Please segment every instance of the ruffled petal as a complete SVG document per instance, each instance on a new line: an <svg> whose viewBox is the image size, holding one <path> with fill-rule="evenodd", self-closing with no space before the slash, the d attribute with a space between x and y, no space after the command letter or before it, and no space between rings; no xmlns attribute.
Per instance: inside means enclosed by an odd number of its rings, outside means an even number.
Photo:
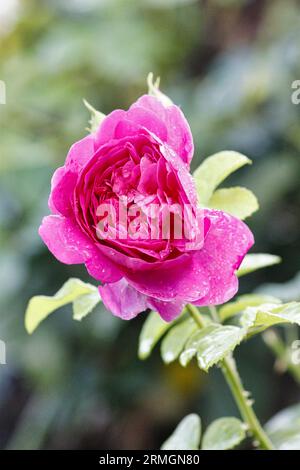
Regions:
<svg viewBox="0 0 300 470"><path fill-rule="evenodd" d="M81 170L94 154L95 152L95 142L94 135L90 134L72 145L68 153L65 164L66 169L72 172L77 173Z"/></svg>
<svg viewBox="0 0 300 470"><path fill-rule="evenodd" d="M238 289L238 281L235 272L239 267L244 257L253 244L254 240L253 235L249 228L243 222L228 214L221 211L209 210L205 210L205 214L209 219L211 223L210 228L207 234L203 248L194 255L194 258L200 273L204 273L209 283L209 288L208 292L192 303L199 306L223 304L234 296Z"/></svg>
<svg viewBox="0 0 300 470"><path fill-rule="evenodd" d="M93 247L93 253L91 257L85 261L86 268L89 274L97 280L104 282L111 282L111 283L119 281L122 278L123 274L116 265L112 262L95 247Z"/></svg>
<svg viewBox="0 0 300 470"><path fill-rule="evenodd" d="M149 108L143 106L139 106L137 103L131 107L127 113L127 118L131 121L148 130L161 140L163 142L167 142L169 131L166 125L159 115L157 114Z"/></svg>
<svg viewBox="0 0 300 470"><path fill-rule="evenodd" d="M148 308L147 303L147 298L127 283L127 282L124 278L119 281L114 283L106 284L103 286L99 286L99 290L101 298L105 306L109 310L115 315L125 320L129 320L135 317L140 313L144 311Z"/></svg>
<svg viewBox="0 0 300 470"><path fill-rule="evenodd" d="M158 312L163 319L168 322L173 320L181 314L185 304L184 300L180 300L168 302L160 301L156 299L147 297L135 289L123 278L119 281L114 283L109 283L99 287L100 296L105 306L109 310L115 315L125 320L129 320L135 317L140 313L150 308Z"/></svg>
<svg viewBox="0 0 300 470"><path fill-rule="evenodd" d="M80 264L90 257L93 246L89 240L69 219L59 215L51 215L44 218L39 229L39 233L44 242L55 257L60 261L66 264Z"/></svg>
<svg viewBox="0 0 300 470"><path fill-rule="evenodd" d="M186 303L191 302L203 297L208 293L209 287L209 283L206 272L199 268L199 264L195 262L193 255L185 254L180 259L174 260L172 264L168 261L160 264L159 268L155 269L145 269L142 271L126 271L125 276L129 283L142 293L150 297L167 302L185 298Z"/></svg>
<svg viewBox="0 0 300 470"><path fill-rule="evenodd" d="M173 105L166 107L155 97L148 95L144 95L135 102L130 109L143 108L150 110L163 122L167 130L167 136L161 140L170 146L182 159L185 163L189 164L193 156L194 150L193 137L188 123L180 108L175 105ZM155 134L155 128L152 128L152 124L149 120L149 124L144 126L149 130Z"/></svg>
<svg viewBox="0 0 300 470"><path fill-rule="evenodd" d="M53 175L51 182L51 190L48 202L49 208L53 214L69 215L72 211L72 203L73 193L76 183L78 174L82 168L90 159L94 154L95 147L94 144L94 139L92 135L89 135L72 145L68 153L65 164L64 166L57 169Z"/></svg>
<svg viewBox="0 0 300 470"><path fill-rule="evenodd" d="M51 183L51 192L49 197L48 204L49 208L53 214L60 214L66 216L72 213L72 202L73 194L77 179L77 173L68 170L64 167L59 167L55 172L52 178Z"/></svg>
<svg viewBox="0 0 300 470"><path fill-rule="evenodd" d="M77 264L86 263L88 271L95 278L103 282L114 282L122 277L121 273L115 265L101 253L89 238L69 219L59 215L51 215L44 218L39 229L39 233L44 242L55 257L61 262L67 264Z"/></svg>
<svg viewBox="0 0 300 470"><path fill-rule="evenodd" d="M102 122L95 134L95 144L97 149L102 145L109 142L115 138L115 133L116 127L120 121L125 120L127 115L126 111L122 110L115 110L109 114Z"/></svg>
<svg viewBox="0 0 300 470"><path fill-rule="evenodd" d="M95 144L97 148L111 140L133 134L138 127L143 127L159 138L164 143L168 144L181 159L188 165L193 157L194 147L191 131L188 123L179 107L173 105L166 107L155 97L148 95L144 95L126 111L122 110L116 110L111 113L104 119L95 135Z"/></svg>
<svg viewBox="0 0 300 470"><path fill-rule="evenodd" d="M173 320L178 317L181 313L186 303L183 299L179 299L175 301L167 302L151 298L148 298L148 306L159 313L162 318L166 321L169 322Z"/></svg>

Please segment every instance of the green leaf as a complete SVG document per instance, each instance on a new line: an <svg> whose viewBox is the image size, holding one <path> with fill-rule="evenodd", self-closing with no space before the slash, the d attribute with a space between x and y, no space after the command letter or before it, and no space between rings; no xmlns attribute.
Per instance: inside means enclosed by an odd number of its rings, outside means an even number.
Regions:
<svg viewBox="0 0 300 470"><path fill-rule="evenodd" d="M270 438L278 450L300 450L300 405L296 404L281 411L269 420L265 425L265 429Z"/></svg>
<svg viewBox="0 0 300 470"><path fill-rule="evenodd" d="M172 434L164 443L161 448L163 450L198 450L200 445L201 431L201 421L199 416L195 414L190 414L183 419L178 425Z"/></svg>
<svg viewBox="0 0 300 470"><path fill-rule="evenodd" d="M239 344L245 335L246 331L239 327L229 325L227 326L212 324L204 328L195 332L190 338L186 344L184 351L180 354L180 364L185 367L196 354L199 368L207 371L212 366L221 360Z"/></svg>
<svg viewBox="0 0 300 470"><path fill-rule="evenodd" d="M208 207L224 211L242 220L243 220L251 215L260 208L256 196L249 190L243 187L233 187L231 188L224 188L216 190L213 194L208 203Z"/></svg>
<svg viewBox="0 0 300 470"><path fill-rule="evenodd" d="M256 292L273 296L280 298L282 302L296 301L300 301L300 272L298 272L295 277L284 283L269 283L261 285L260 287L256 289Z"/></svg>
<svg viewBox="0 0 300 470"><path fill-rule="evenodd" d="M194 176L197 190L199 203L204 206L208 204L213 193L220 183L232 173L243 166L251 163L251 160L245 156L237 152L231 151L224 151L215 154L205 159L202 163L196 170L193 175Z"/></svg>
<svg viewBox="0 0 300 470"><path fill-rule="evenodd" d="M187 341L190 337L198 328L195 322L191 317L175 326L169 331L165 337L162 342L161 349L161 353L163 361L168 364L177 359L179 355L183 349Z"/></svg>
<svg viewBox="0 0 300 470"><path fill-rule="evenodd" d="M274 325L282 323L294 323L300 325L300 303L296 302L292 302L280 305L274 304L263 304L257 307L248 307L243 314L240 321L242 326L248 329L249 334L260 332Z"/></svg>
<svg viewBox="0 0 300 470"><path fill-rule="evenodd" d="M281 259L279 256L263 253L265 254L252 254L246 255L239 268L237 272L237 276L240 277L257 270L274 265L281 263Z"/></svg>
<svg viewBox="0 0 300 470"><path fill-rule="evenodd" d="M246 435L246 431L247 427L243 422L238 419L234 417L223 417L212 422L208 427L206 431L203 436L202 447L203 450L226 450L231 449L235 447L245 439Z"/></svg>
<svg viewBox="0 0 300 470"><path fill-rule="evenodd" d="M25 325L27 332L31 334L44 319L48 317L49 314L61 307L72 302L75 302L74 309L74 317L78 319L84 316L101 300L97 288L91 284L85 283L78 279L74 278L70 278L54 296L47 296L41 295L35 296L29 301L25 315ZM88 301L86 298L81 305L79 300L83 297L88 296L94 293L93 301L90 296ZM96 302L96 293L98 297L98 302ZM82 312L81 310L81 306L82 305Z"/></svg>
<svg viewBox="0 0 300 470"><path fill-rule="evenodd" d="M149 73L147 78L148 90L148 94L155 97L166 107L173 105L173 103L169 97L161 92L159 88L160 80L159 76L153 83L153 73Z"/></svg>
<svg viewBox="0 0 300 470"><path fill-rule="evenodd" d="M139 343L138 355L140 359L146 359L150 354L152 350L155 345L164 334L173 324L172 322L168 323L161 318L157 312L151 312L148 316L143 326L140 334Z"/></svg>
<svg viewBox="0 0 300 470"><path fill-rule="evenodd" d="M247 307L256 306L267 303L278 304L282 301L271 296L260 294L247 294L238 297L235 301L227 303L219 308L219 316L222 322L235 315L244 311Z"/></svg>
<svg viewBox="0 0 300 470"><path fill-rule="evenodd" d="M106 116L104 114L97 110L89 103L84 99L83 101L86 108L90 111L91 115L89 122L90 126L90 127L86 129L91 133L95 133Z"/></svg>
<svg viewBox="0 0 300 470"><path fill-rule="evenodd" d="M100 297L98 289L96 289L96 290L87 294L81 296L77 298L73 301L73 319L79 321L80 321L92 311L99 302L100 301Z"/></svg>

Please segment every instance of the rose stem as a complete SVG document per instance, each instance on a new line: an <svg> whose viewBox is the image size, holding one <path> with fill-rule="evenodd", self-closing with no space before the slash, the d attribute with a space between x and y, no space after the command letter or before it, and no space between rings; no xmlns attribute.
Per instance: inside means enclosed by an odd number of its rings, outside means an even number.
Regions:
<svg viewBox="0 0 300 470"><path fill-rule="evenodd" d="M223 359L220 364L221 365L221 369L233 396L237 406L244 421L247 425L249 431L258 443L261 449L268 450L274 449L273 445L263 429L252 407L252 404L248 397L248 393L244 388L237 369L235 361L231 353ZM200 313L196 307L188 303L187 308L188 312L200 328L206 326ZM217 311L215 307L209 307L213 320L219 323L219 319Z"/></svg>

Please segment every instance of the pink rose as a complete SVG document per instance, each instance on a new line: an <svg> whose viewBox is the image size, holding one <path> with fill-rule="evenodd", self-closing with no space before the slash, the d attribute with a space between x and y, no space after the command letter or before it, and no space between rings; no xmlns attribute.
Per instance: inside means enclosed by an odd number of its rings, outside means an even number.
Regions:
<svg viewBox="0 0 300 470"><path fill-rule="evenodd" d="M244 223L228 214L214 210L199 210L194 182L189 172L189 166L193 153L193 141L189 125L179 108L175 105L165 106L155 97L144 95L127 110L116 110L104 119L96 132L76 143L71 147L64 166L57 169L53 176L49 205L52 215L44 217L39 233L49 249L59 261L68 264L84 263L90 275L102 283L99 289L103 302L112 313L124 319L130 319L149 307L158 311L165 320L169 321L178 316L186 303L201 305L221 304L229 300L237 291L238 283L235 273L246 253L253 244L253 235ZM175 220L183 221L184 229L179 236L175 236ZM168 234L162 233L166 219L171 223ZM123 205L129 210L121 221L120 215ZM153 236L153 220L158 233Z"/></svg>

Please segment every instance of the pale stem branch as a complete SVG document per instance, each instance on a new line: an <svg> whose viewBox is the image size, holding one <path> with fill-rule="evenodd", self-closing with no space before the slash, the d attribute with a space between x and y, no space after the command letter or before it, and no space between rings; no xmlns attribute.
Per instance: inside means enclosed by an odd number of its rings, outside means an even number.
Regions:
<svg viewBox="0 0 300 470"><path fill-rule="evenodd" d="M249 398L249 393L244 388L238 372L235 361L231 353L220 362L221 369L229 387L242 417L249 431L261 449L268 450L274 449L274 447L261 425L253 409L252 404ZM196 307L191 304L187 305L187 310L200 328L205 327L205 323L200 313ZM209 307L213 321L219 323L219 318L217 310L215 307Z"/></svg>
<svg viewBox="0 0 300 470"><path fill-rule="evenodd" d="M273 353L277 360L277 365L278 365L277 369L281 372L285 372L287 370L300 385L300 365L293 363L290 357L289 350L286 345L275 331L270 329L265 332L262 336L264 341Z"/></svg>

